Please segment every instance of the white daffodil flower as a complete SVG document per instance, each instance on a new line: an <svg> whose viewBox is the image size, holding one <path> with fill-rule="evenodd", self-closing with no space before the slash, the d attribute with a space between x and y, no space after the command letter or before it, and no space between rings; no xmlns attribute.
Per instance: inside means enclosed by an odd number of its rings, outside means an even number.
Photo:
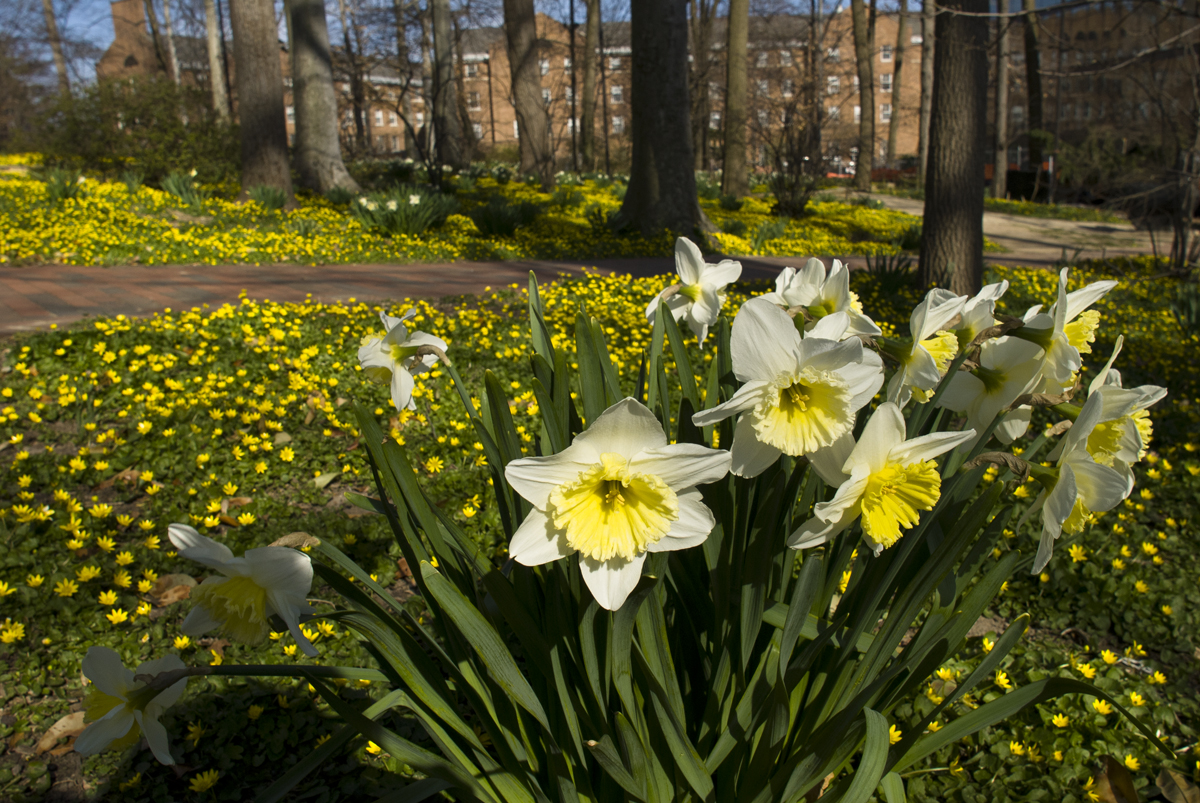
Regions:
<svg viewBox="0 0 1200 803"><path fill-rule="evenodd" d="M701 343L705 340L709 327L715 324L726 300L725 287L739 278L742 270L741 262L731 260L723 260L716 264L706 264L699 248L687 238L679 237L676 242L675 253L676 269L680 282L668 288L652 299L646 310L646 317L653 325L660 300L664 300L676 322L686 318L688 326Z"/></svg>
<svg viewBox="0 0 1200 803"><path fill-rule="evenodd" d="M122 750L134 745L143 734L156 759L167 766L175 763L170 751L167 731L158 721L163 712L177 701L185 689L187 680L183 678L162 691L149 690L144 682L134 680L136 675L156 675L163 672L184 669L186 664L175 654L143 663L135 670L126 669L118 653L108 647L91 646L82 662L82 673L93 685L86 693L83 705L87 726L74 742L74 749L87 757L108 749Z"/></svg>
<svg viewBox="0 0 1200 803"><path fill-rule="evenodd" d="M1040 313L1040 305L1030 308L1024 316L1025 326L1012 332L1012 336L1037 344L1045 351L1042 379L1038 391L1058 394L1074 385L1076 375L1082 364L1082 354L1090 353L1101 313L1087 309L1116 286L1116 281L1095 282L1069 294L1066 291L1069 269L1065 268L1060 271L1057 300L1048 313Z"/></svg>
<svg viewBox="0 0 1200 803"><path fill-rule="evenodd" d="M1041 348L1031 343L1007 337L985 341L980 348L980 366L971 372L959 370L951 378L937 405L966 415L968 426L982 434L999 413L1014 402L1021 395L1029 392L1041 368ZM996 427L995 434L1002 443L1010 443L1024 432L1028 424L1028 416L1013 410L1014 415L1010 415Z"/></svg>
<svg viewBox="0 0 1200 803"><path fill-rule="evenodd" d="M901 363L887 386L887 399L903 408L915 394L922 403L935 388L960 348L957 336L947 329L955 317L960 315L968 296L957 296L947 290L935 288L917 305L910 317L911 344L906 343L900 348L883 346Z"/></svg>
<svg viewBox="0 0 1200 803"><path fill-rule="evenodd" d="M1050 490L1043 490L1021 521L1041 509L1043 513L1043 525L1039 547L1033 566L1033 574L1039 574L1052 557L1054 543L1063 533L1074 534L1081 532L1092 519L1093 514L1111 509L1128 496L1132 489L1132 479L1111 466L1099 464L1088 451L1088 442L1104 412L1105 403L1102 394L1094 394L1088 398L1073 425L1066 433L1058 449L1057 478L1052 471L1032 466L1031 475ZM1127 409L1113 411L1125 416Z"/></svg>
<svg viewBox="0 0 1200 803"><path fill-rule="evenodd" d="M935 433L907 440L905 422L898 405L889 402L880 405L867 423L860 440L853 445L841 469L841 477L831 477L827 466L814 462L814 466L825 479L839 488L832 500L816 504L813 517L799 527L788 539L788 546L798 549L819 545L848 528L861 516L862 536L877 555L919 522L920 511L931 511L940 498L941 477L934 458L975 437L975 430Z"/></svg>
<svg viewBox="0 0 1200 803"><path fill-rule="evenodd" d="M404 323L416 314L416 310L410 310L398 319L381 312L380 316L385 328L384 336L368 335L363 338L357 355L366 375L371 379L381 383L390 383L392 401L397 410L416 409L412 396L415 385L413 374L424 372L433 366L438 359L435 353L417 354L424 347L430 347L445 352L448 347L446 342L440 338L421 331L413 331L410 335Z"/></svg>
<svg viewBox="0 0 1200 803"><path fill-rule="evenodd" d="M200 534L192 527L182 524L171 524L168 529L169 537L181 555L205 565L219 573L208 577L190 593L194 606L180 628L185 634L198 636L215 628L221 628L238 641L250 644L262 644L270 631L268 617L278 615L306 655L316 657L318 652L303 634L299 622L300 616L311 611L306 599L312 585L313 571L310 558L302 552L286 547L264 547L247 550L242 557L234 557L228 547Z"/></svg>
<svg viewBox="0 0 1200 803"><path fill-rule="evenodd" d="M857 296L849 290L849 270L840 260L834 259L827 275L824 264L818 259L812 257L801 270L786 266L777 278L775 291L760 296L785 309L801 307L807 310L813 320L805 326L809 331L816 325L816 321L832 313L843 312L850 318L844 337L863 336L875 337L881 334L879 327L864 313Z"/></svg>
<svg viewBox="0 0 1200 803"><path fill-rule="evenodd" d="M979 293L965 303L961 313L961 321L952 328L958 338L960 347L965 347L981 332L995 325L995 312L996 302L1002 297L1009 287L1008 280L984 286Z"/></svg>
<svg viewBox="0 0 1200 803"><path fill-rule="evenodd" d="M733 325L730 346L734 374L743 384L731 399L715 407L694 414L692 421L698 426L707 426L741 412L731 448L732 474L745 477L757 477L785 453L792 456L813 455L851 433L857 412L875 396L883 382L883 365L877 353L864 349L859 338L841 340L851 321L843 311L822 317L803 339L786 312L761 296L744 303Z"/></svg>
<svg viewBox="0 0 1200 803"><path fill-rule="evenodd" d="M607 409L563 451L551 456L522 458L509 463L504 472L510 486L535 507L511 538L508 551L513 559L526 566L540 565L578 553L583 578L598 604L609 610L618 610L638 583L647 553L678 550L705 542L716 521L695 486L716 482L729 472L729 453L693 444L669 444L660 424L647 407L630 397Z"/></svg>

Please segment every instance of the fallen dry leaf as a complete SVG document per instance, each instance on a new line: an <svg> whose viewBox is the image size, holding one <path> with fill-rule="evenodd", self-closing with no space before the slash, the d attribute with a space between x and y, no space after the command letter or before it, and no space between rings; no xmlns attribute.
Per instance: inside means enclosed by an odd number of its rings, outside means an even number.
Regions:
<svg viewBox="0 0 1200 803"><path fill-rule="evenodd" d="M188 574L169 574L161 576L150 593L154 606L161 608L188 598L192 587L197 586L197 581Z"/></svg>
<svg viewBox="0 0 1200 803"><path fill-rule="evenodd" d="M52 725L38 742L35 749L37 754L41 754L51 750L61 738L78 736L85 728L83 711L78 711L64 716ZM62 755L55 751L54 755Z"/></svg>

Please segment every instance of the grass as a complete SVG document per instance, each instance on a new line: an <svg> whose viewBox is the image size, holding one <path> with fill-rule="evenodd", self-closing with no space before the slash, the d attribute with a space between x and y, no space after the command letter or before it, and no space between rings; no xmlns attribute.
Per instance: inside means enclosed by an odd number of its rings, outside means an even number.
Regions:
<svg viewBox="0 0 1200 803"><path fill-rule="evenodd" d="M432 499L502 561L498 512L490 505L485 460L446 377L436 369L416 385L417 412L395 414L384 387L367 382L353 360L361 336L378 327L378 306L261 303L245 298L240 304L160 314L144 320L109 319L13 338L2 353L6 380L0 394L0 537L4 547L0 578L0 735L10 749L0 758L0 799L39 800L52 784L74 779L127 801L203 798L187 790L197 773L216 769L221 778L203 800L244 800L308 754L337 723L329 709L299 681L199 680L164 720L184 772L179 776L136 750L88 758L35 752L42 734L81 702L80 659L90 643L110 645L131 664L175 650L188 663L308 663L286 635L257 647L177 639L187 602L168 602L165 577L203 572L169 551L166 525L185 521L240 551L301 530L332 540L423 616L382 520L347 503L345 493L373 488L344 400L373 402L386 430L409 450ZM1200 390L1185 358L1193 348L1165 306L1169 290L1147 263L1119 263L1121 287L1096 306L1105 316L1088 365L1102 364L1118 332L1127 336L1121 364L1127 386L1154 381L1172 394L1155 412L1156 442L1138 472L1138 494L1071 543L1061 543L1045 576L1012 581L961 662L946 668L898 719L920 712L978 660L1004 623L1027 611L1033 617L1032 635L1007 658L998 677L957 713L1045 676L1090 677L1160 729L1190 769L1197 722L1195 646L1200 642L1200 611L1195 602L1197 536L1192 506L1200 487ZM1068 695L939 752L907 779L910 801L1086 800L1095 761L1106 754L1138 766L1133 781L1151 791L1160 763L1130 725L1078 697ZM507 390L524 448L531 449L540 425L532 390L523 292L514 286L481 296L388 306L393 313L416 306L414 326L445 338L458 369L472 387L491 369ZM543 295L558 348L571 349L574 314L581 303L598 316L628 390L649 337L643 307L668 280L593 276L549 285ZM359 740L295 792L313 800L367 800L396 786L407 768ZM868 274L854 274L854 290L887 333L907 330L906 313L920 294L911 286L881 288ZM1041 270L1006 268L995 274L1012 282L1004 311L1014 313L1052 298L1054 276ZM322 663L371 665L359 645L329 621L311 624ZM766 284L731 287L729 314ZM1005 538L1004 550L1035 547L1028 527ZM1073 287L1112 274L1111 266L1073 272ZM351 701L377 696L379 689L351 684L341 691ZM711 352L693 348L692 361L702 373ZM422 741L420 727L399 719L394 726Z"/></svg>
<svg viewBox="0 0 1200 803"><path fill-rule="evenodd" d="M1055 204L1049 204L1027 201L990 198L985 198L984 205L986 211L1013 215L1085 222L1126 223L1127 221L1124 217L1103 209Z"/></svg>

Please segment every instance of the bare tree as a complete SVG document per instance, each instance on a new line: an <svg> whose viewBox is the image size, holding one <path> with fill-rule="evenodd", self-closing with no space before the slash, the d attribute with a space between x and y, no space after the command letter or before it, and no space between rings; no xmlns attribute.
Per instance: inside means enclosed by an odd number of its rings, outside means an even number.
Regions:
<svg viewBox="0 0 1200 803"><path fill-rule="evenodd" d="M170 70L172 78L175 84L179 85L181 80L180 69L176 49L170 10L170 0L163 0L164 23L165 35L168 56L170 63Z"/></svg>
<svg viewBox="0 0 1200 803"><path fill-rule="evenodd" d="M951 12L937 15L934 89L930 121L930 147L926 180L920 272L923 283L946 283L957 294L973 294L981 288L983 268L983 238L982 225L987 83L988 22L989 0L951 0L940 5ZM971 12L980 16L957 15L953 11Z"/></svg>
<svg viewBox="0 0 1200 803"><path fill-rule="evenodd" d="M920 186L924 189L928 170L928 158L930 127L930 115L933 95L936 29L936 0L922 0L922 49L921 88L919 114L918 179Z"/></svg>
<svg viewBox="0 0 1200 803"><path fill-rule="evenodd" d="M272 0L237 0L230 4L234 41L234 55L236 66L236 83L241 140L242 170L241 178L243 197L254 187L265 186L283 190L290 206L295 206L288 159L282 76L276 19Z"/></svg>
<svg viewBox="0 0 1200 803"><path fill-rule="evenodd" d="M344 54L350 91L352 116L355 132L354 141L356 150L361 152L369 149L369 134L367 130L364 71L362 67L359 51L355 48L352 38L351 28L354 23L347 11L345 0L337 0L340 24L342 32Z"/></svg>
<svg viewBox="0 0 1200 803"><path fill-rule="evenodd" d="M321 194L339 186L357 192L358 185L346 170L341 154L329 38L324 0L288 0L293 38L292 60L293 94L296 117L295 162L303 184Z"/></svg>
<svg viewBox="0 0 1200 803"><path fill-rule="evenodd" d="M993 197L1004 199L1007 195L1008 139L1009 67L1008 63L1009 31L1009 20L1000 17L997 21L998 25L994 125L994 149L992 191ZM1001 9L1006 9L1002 2Z"/></svg>
<svg viewBox="0 0 1200 803"><path fill-rule="evenodd" d="M170 69L163 47L158 21L157 14L152 0L143 0L149 26L157 60L164 71L169 71Z"/></svg>
<svg viewBox="0 0 1200 803"><path fill-rule="evenodd" d="M700 208L696 192L689 116L686 7L684 0L637 0L631 8L631 63L632 158L629 187L615 222L618 226L637 226L645 233L666 229L690 236L715 229Z"/></svg>
<svg viewBox="0 0 1200 803"><path fill-rule="evenodd" d="M715 61L712 55L714 21L716 16L716 0L689 0L691 49L693 56L691 63L691 84L693 143L697 170L710 170L709 138L708 134L711 111L711 85Z"/></svg>
<svg viewBox="0 0 1200 803"><path fill-rule="evenodd" d="M580 140L581 161L585 170L593 170L595 166L595 116L598 63L602 56L599 43L601 19L600 0L586 0L586 12Z"/></svg>
<svg viewBox="0 0 1200 803"><path fill-rule="evenodd" d="M857 165L855 175L855 187L862 191L869 192L871 188L871 176L875 154L875 94L873 60L875 37L876 0L871 0L869 17L863 0L851 0L852 20L859 86L860 115Z"/></svg>
<svg viewBox="0 0 1200 803"><path fill-rule="evenodd" d="M1044 126L1043 119L1043 97L1039 40L1039 22L1036 7L1036 0L1023 0L1023 10L1026 12L1023 25L1026 74L1027 113L1026 117L1031 135L1029 139L1029 153L1030 163L1035 171L1040 171L1042 160L1042 143L1040 137L1033 135L1033 132L1041 132Z"/></svg>
<svg viewBox="0 0 1200 803"><path fill-rule="evenodd" d="M48 40L54 61L60 92L64 95L70 95L70 84L67 69L67 64L63 49L63 43L60 35L54 10L52 0L42 0L43 10Z"/></svg>
<svg viewBox="0 0 1200 803"><path fill-rule="evenodd" d="M554 184L553 152L550 143L550 119L541 92L537 44L537 34L533 0L504 0L504 16L508 55L512 81L512 93L519 133L520 169L523 173L534 172L538 175L544 190L549 190Z"/></svg>
<svg viewBox="0 0 1200 803"><path fill-rule="evenodd" d="M902 100L903 72L908 41L908 0L899 0L897 39L894 55L894 71L892 80L891 113L889 124L887 146L887 163L889 167L895 168L897 157L897 142L901 119L900 109Z"/></svg>
<svg viewBox="0 0 1200 803"><path fill-rule="evenodd" d="M214 110L222 120L228 121L230 117L229 100L226 90L226 82L221 54L221 41L222 35L219 29L215 4L215 0L204 0L206 44L210 79Z"/></svg>
<svg viewBox="0 0 1200 803"><path fill-rule="evenodd" d="M722 176L722 191L728 195L743 196L749 193L747 157L748 83L747 67L749 22L749 0L730 0L728 17L726 54L727 68L725 99L724 142Z"/></svg>

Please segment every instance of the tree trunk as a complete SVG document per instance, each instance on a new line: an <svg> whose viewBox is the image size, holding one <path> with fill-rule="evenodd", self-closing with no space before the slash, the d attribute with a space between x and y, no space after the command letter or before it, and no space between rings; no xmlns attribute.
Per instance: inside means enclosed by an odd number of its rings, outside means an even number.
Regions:
<svg viewBox="0 0 1200 803"><path fill-rule="evenodd" d="M266 186L284 191L289 207L295 207L288 158L282 75L279 53L277 28L273 0L237 0L230 4L231 20L234 36L234 53L241 140L242 171L241 178L243 198L253 187Z"/></svg>
<svg viewBox="0 0 1200 803"><path fill-rule="evenodd" d="M899 0L899 11L897 37L894 55L894 70L892 82L891 109L892 108L889 124L887 146L887 163L890 168L897 168L897 145L901 114L900 115L903 70L905 63L905 55L909 38L908 25L907 0Z"/></svg>
<svg viewBox="0 0 1200 803"><path fill-rule="evenodd" d="M467 105L467 97L463 64L462 33L457 17L453 21L453 61L452 68L454 79L456 104L455 111L458 117L461 135L462 159L460 166L467 166L478 151L479 141L475 136Z"/></svg>
<svg viewBox="0 0 1200 803"><path fill-rule="evenodd" d="M339 20L342 28L344 52L349 70L349 82L351 98L353 123L355 128L355 150L360 153L367 150L368 144L365 120L363 81L360 69L358 55L353 47L344 0L338 0Z"/></svg>
<svg viewBox="0 0 1200 803"><path fill-rule="evenodd" d="M157 60L164 71L169 72L170 68L167 62L164 52L159 29L157 14L153 4L153 0L143 0L144 5Z"/></svg>
<svg viewBox="0 0 1200 803"><path fill-rule="evenodd" d="M726 78L722 192L726 194L741 197L749 193L747 157L748 51L749 0L730 0L727 30L727 74Z"/></svg>
<svg viewBox="0 0 1200 803"><path fill-rule="evenodd" d="M715 229L700 209L695 188L688 91L686 0L639 0L631 5L631 76L632 160L628 190L617 218L618 225L637 225L645 235L663 229L692 237Z"/></svg>
<svg viewBox="0 0 1200 803"><path fill-rule="evenodd" d="M293 40L292 63L296 137L295 142L295 162L303 185L322 194L336 187L357 191L358 185L346 170L340 149L336 97L333 80L331 55L324 0L289 0Z"/></svg>
<svg viewBox="0 0 1200 803"><path fill-rule="evenodd" d="M691 68L692 125L695 166L697 170L710 170L709 139L708 133L711 110L710 83L712 78L713 62L711 57L714 10L714 0L690 0L691 16L691 50L693 57Z"/></svg>
<svg viewBox="0 0 1200 803"><path fill-rule="evenodd" d="M870 20L863 0L851 0L852 21L859 85L860 114L858 148L855 177L855 186L859 191L869 192L871 188L871 176L875 152L875 94L873 65L875 0L872 0Z"/></svg>
<svg viewBox="0 0 1200 803"><path fill-rule="evenodd" d="M930 129L930 116L934 84L936 8L935 0L924 0L922 7L922 52L920 109L919 113L918 180L921 187L925 187L927 173Z"/></svg>
<svg viewBox="0 0 1200 803"><path fill-rule="evenodd" d="M219 118L224 121L228 121L230 117L229 100L226 90L226 81L220 52L222 35L218 23L215 0L205 0L205 17L206 39L213 107Z"/></svg>
<svg viewBox="0 0 1200 803"><path fill-rule="evenodd" d="M823 153L821 141L823 128L826 121L823 96L825 91L825 51L824 40L826 28L821 0L810 0L809 41L808 56L809 60L810 80L808 86L810 109L810 125L813 132L813 151L817 154Z"/></svg>
<svg viewBox="0 0 1200 803"><path fill-rule="evenodd" d="M1044 126L1043 107L1043 96L1040 65L1039 26L1036 10L1036 0L1024 0L1023 9L1026 13L1024 20L1024 35L1027 99L1027 119L1029 133L1029 156L1032 170L1039 171L1043 159L1042 142L1034 133L1042 131Z"/></svg>
<svg viewBox="0 0 1200 803"><path fill-rule="evenodd" d="M524 173L534 172L539 176L543 190L547 191L554 186L554 159L550 144L549 116L542 97L538 58L536 23L533 0L504 0L503 7L509 62L512 79L512 91L519 133L520 171Z"/></svg>
<svg viewBox="0 0 1200 803"><path fill-rule="evenodd" d="M600 10L600 0L586 0L585 44L584 48L582 102L580 133L580 152L583 169L590 171L595 169L595 118L597 71L598 61L604 56L599 52Z"/></svg>
<svg viewBox="0 0 1200 803"><path fill-rule="evenodd" d="M996 82L994 123L995 127L995 149L992 190L993 198L1004 199L1007 195L1008 147L1008 88L1009 79L1008 58L1009 36L1009 19L999 17L998 22ZM1002 3L1000 8L1007 9L1006 5Z"/></svg>
<svg viewBox="0 0 1200 803"><path fill-rule="evenodd" d="M170 63L170 70L174 82L178 87L181 79L180 68L173 34L170 11L170 0L163 0L164 22L165 36L168 55Z"/></svg>
<svg viewBox="0 0 1200 803"><path fill-rule="evenodd" d="M946 12L937 16L934 91L930 120L929 162L925 190L923 234L920 264L922 282L942 284L958 294L974 294L981 288L983 267L983 235L984 151L986 131L987 61L988 22L985 16L964 16ZM941 5L946 8L987 15L990 0L952 0Z"/></svg>
<svg viewBox="0 0 1200 803"><path fill-rule="evenodd" d="M467 164L462 127L458 111L456 78L454 74L454 48L449 0L428 0L432 17L434 62L433 109L437 162L458 168Z"/></svg>
<svg viewBox="0 0 1200 803"><path fill-rule="evenodd" d="M431 23L429 7L419 13L421 28L422 93L425 121L418 134L418 145L424 161L430 162L433 145L433 68Z"/></svg>
<svg viewBox="0 0 1200 803"><path fill-rule="evenodd" d="M64 95L70 95L70 85L66 62L62 45L62 41L57 24L52 0L42 0L44 15L48 38L54 60L60 92Z"/></svg>

